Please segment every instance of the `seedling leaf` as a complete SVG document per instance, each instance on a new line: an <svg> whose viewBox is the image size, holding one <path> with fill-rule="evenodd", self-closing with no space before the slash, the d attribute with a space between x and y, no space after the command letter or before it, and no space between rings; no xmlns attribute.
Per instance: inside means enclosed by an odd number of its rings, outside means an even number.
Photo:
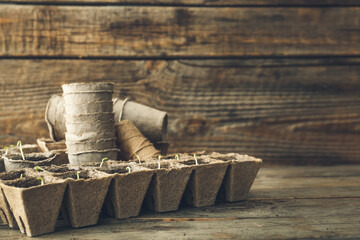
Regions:
<svg viewBox="0 0 360 240"><path fill-rule="evenodd" d="M36 179L41 181L41 185L44 185L44 181L43 178L39 177Z"/></svg>
<svg viewBox="0 0 360 240"><path fill-rule="evenodd" d="M36 166L35 165L34 170L38 172L39 170L42 171L46 171L44 169L38 166Z"/></svg>
<svg viewBox="0 0 360 240"><path fill-rule="evenodd" d="M81 179L80 178L80 173L82 172L78 171L77 172L77 180Z"/></svg>
<svg viewBox="0 0 360 240"><path fill-rule="evenodd" d="M104 157L101 161L100 168L101 168L105 160L108 160L107 156L105 159Z"/></svg>
<svg viewBox="0 0 360 240"><path fill-rule="evenodd" d="M9 147L4 147L5 153L6 156L8 153Z"/></svg>
<svg viewBox="0 0 360 240"><path fill-rule="evenodd" d="M23 152L22 147L21 141L18 141L16 146L18 147L21 153L22 159L25 160L25 157Z"/></svg>
<svg viewBox="0 0 360 240"><path fill-rule="evenodd" d="M177 160L179 160L179 155L177 153L175 156L176 161Z"/></svg>
<svg viewBox="0 0 360 240"><path fill-rule="evenodd" d="M21 173L20 178L23 178L23 174L22 175Z"/></svg>
<svg viewBox="0 0 360 240"><path fill-rule="evenodd" d="M140 164L141 162L140 157L136 154L135 155L137 158L139 162Z"/></svg>
<svg viewBox="0 0 360 240"><path fill-rule="evenodd" d="M130 166L126 167L126 171L127 169L129 174L131 172L131 168L129 167Z"/></svg>

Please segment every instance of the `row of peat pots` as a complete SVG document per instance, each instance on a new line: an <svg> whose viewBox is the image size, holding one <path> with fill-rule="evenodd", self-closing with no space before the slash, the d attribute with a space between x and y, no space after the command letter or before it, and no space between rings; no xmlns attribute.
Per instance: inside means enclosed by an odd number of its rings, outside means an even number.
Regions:
<svg viewBox="0 0 360 240"><path fill-rule="evenodd" d="M262 163L260 159L238 154L226 154L212 153L208 155L191 156L187 154L169 155L160 159L151 159L145 162L129 162L107 161L102 164L90 164L81 166L68 165L35 167L0 173L0 213L2 220L12 228L18 228L29 236L37 236L55 231L55 226L60 214L67 221L71 227L78 228L97 224L101 210L104 206L108 215L121 219L138 216L143 205L157 212L176 211L182 201L188 205L198 207L214 205L217 198L231 202L245 200L252 184Z"/></svg>

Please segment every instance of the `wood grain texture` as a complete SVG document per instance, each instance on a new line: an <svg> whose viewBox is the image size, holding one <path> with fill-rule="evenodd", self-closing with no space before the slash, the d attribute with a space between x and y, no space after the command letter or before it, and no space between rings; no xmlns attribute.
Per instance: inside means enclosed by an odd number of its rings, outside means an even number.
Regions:
<svg viewBox="0 0 360 240"><path fill-rule="evenodd" d="M120 4L143 5L152 5L159 6L157 5L184 6L214 6L218 7L225 6L264 6L262 5L271 6L337 6L359 6L360 4L358 0L315 0L317 1L311 0L210 0L175 0L177 1L169 0L139 0L135 1L131 0L50 0L0 0L0 2L7 3L19 3L26 4L41 3L49 5L54 4L95 4Z"/></svg>
<svg viewBox="0 0 360 240"><path fill-rule="evenodd" d="M97 57L157 57L162 58L183 57L288 56L326 55L360 56L360 7L323 7L311 8L307 7L287 8L276 7L268 8L237 7L227 8L177 7L91 6L43 6L3 4L0 9L0 57Z"/></svg>
<svg viewBox="0 0 360 240"><path fill-rule="evenodd" d="M321 58L319 59L279 59L185 60L132 60L0 60L0 145L15 143L19 139L26 143L34 143L37 137L48 136L46 124L43 119L46 104L51 95L61 93L61 84L70 82L115 81L115 96L128 97L133 100L168 112L169 118L168 139L171 143L170 151L187 152L201 150L228 152L238 152L262 158L267 163L317 164L360 163L360 58Z"/></svg>
<svg viewBox="0 0 360 240"><path fill-rule="evenodd" d="M318 167L285 167L281 166L261 168L250 192L251 195L247 201L232 203L218 203L214 206L199 208L181 207L178 211L158 214L150 211L143 211L139 217L122 220L117 220L110 218L101 218L98 225L86 228L72 229L60 223L57 228L55 233L42 236L41 239L62 239L75 238L80 240L97 239L271 239L357 239L360 234L359 224L360 220L359 196L360 182L360 165L352 166ZM0 225L0 239L19 239L24 236L17 231L9 230L6 226ZM342 189L335 195L336 189Z"/></svg>

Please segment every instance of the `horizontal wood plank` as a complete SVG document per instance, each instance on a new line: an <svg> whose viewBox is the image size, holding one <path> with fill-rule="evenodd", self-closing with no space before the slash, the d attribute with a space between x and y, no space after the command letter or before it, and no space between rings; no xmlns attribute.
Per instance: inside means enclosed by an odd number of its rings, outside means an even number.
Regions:
<svg viewBox="0 0 360 240"><path fill-rule="evenodd" d="M0 0L0 2L7 3L15 3L30 4L39 3L51 5L54 4L69 4L73 5L80 4L84 5L89 4L119 4L142 5L152 5L159 6L157 5L184 6L214 6L218 7L225 6L265 6L263 5L270 6L329 6L360 6L358 0L315 0L317 1L311 0L210 0L212 1L204 0L179 0L175 1L171 0L139 0L135 1L131 0L50 0Z"/></svg>
<svg viewBox="0 0 360 240"><path fill-rule="evenodd" d="M356 239L360 234L359 221L360 223L359 191L354 191L354 186L360 187L360 166L351 166L317 167L288 167L278 166L269 168L265 167L260 170L250 192L251 196L247 201L232 203L218 203L213 206L198 208L182 207L177 211L165 213L157 213L147 210L143 211L139 217L121 220L105 217L101 217L97 226L77 229L72 229L59 222L56 232L51 234L42 236L41 239L66 239L70 236L79 240L96 239L214 239ZM4 225L0 225L0 239L17 239L24 236L16 230L10 230ZM342 191L335 196L331 196L331 192L335 185L342 186ZM300 184L308 188L299 189ZM284 187L294 190L286 192ZM310 195L318 190L317 195Z"/></svg>
<svg viewBox="0 0 360 240"><path fill-rule="evenodd" d="M268 8L237 7L229 8L181 7L91 6L67 6L23 5L3 4L0 9L0 57L137 57L141 58L148 57L168 58L175 57L233 57L256 56L296 56L323 55L360 56L360 51L360 7L323 7L311 8L307 7L287 8L282 7Z"/></svg>
<svg viewBox="0 0 360 240"><path fill-rule="evenodd" d="M174 61L156 60L105 60L101 61L85 60L0 60L0 134L0 146L16 143L19 139L27 143L34 143L37 138L49 135L43 118L46 104L51 95L61 93L61 84L72 82L109 81L115 82L115 96L128 97L133 100L168 112L169 116L168 139L171 143L170 151L188 152L202 150L250 154L261 158L267 163L275 163L309 164L360 163L360 140L359 136L360 116L360 58L326 58L324 59L288 59L178 60Z"/></svg>

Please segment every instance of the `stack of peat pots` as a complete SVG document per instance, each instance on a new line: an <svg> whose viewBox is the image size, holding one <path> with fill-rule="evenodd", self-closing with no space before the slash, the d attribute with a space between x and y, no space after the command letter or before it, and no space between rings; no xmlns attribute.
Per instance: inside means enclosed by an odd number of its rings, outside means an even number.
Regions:
<svg viewBox="0 0 360 240"><path fill-rule="evenodd" d="M91 162L101 162L102 158L117 159L118 150L115 147L115 141L114 120L112 96L113 92L113 84L101 82L99 83L75 83L62 85L65 105L65 123L67 131L65 135L68 153L69 163L75 165L80 165Z"/></svg>

